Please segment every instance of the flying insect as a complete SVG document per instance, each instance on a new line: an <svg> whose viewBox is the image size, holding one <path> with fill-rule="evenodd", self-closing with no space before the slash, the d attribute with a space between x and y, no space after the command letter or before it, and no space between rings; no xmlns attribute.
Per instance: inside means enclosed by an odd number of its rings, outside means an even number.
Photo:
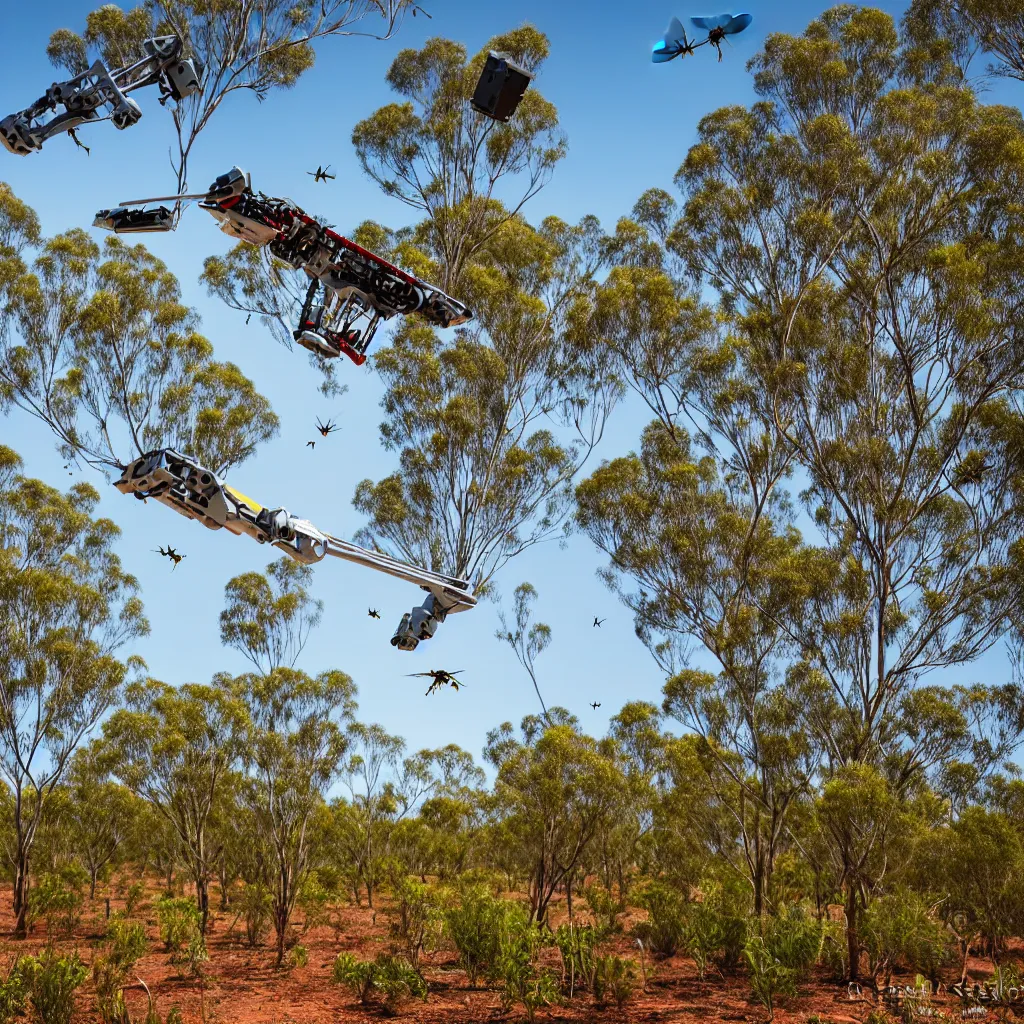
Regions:
<svg viewBox="0 0 1024 1024"><path fill-rule="evenodd" d="M606 619L599 619L595 616L593 623L594 628L600 627Z"/></svg>
<svg viewBox="0 0 1024 1024"><path fill-rule="evenodd" d="M601 706L600 702L592 702L590 706L595 710Z"/></svg>
<svg viewBox="0 0 1024 1024"><path fill-rule="evenodd" d="M375 619L380 619L380 613L375 609L368 609L368 616Z"/></svg>
<svg viewBox="0 0 1024 1024"><path fill-rule="evenodd" d="M671 19L662 39L652 49L652 62L657 63L667 62L677 57L694 54L696 48L708 44L714 46L718 53L718 62L722 60L721 42L728 36L737 34L747 28L752 22L752 14L742 13L737 15L725 14L710 16L694 17L690 19L693 25L708 32L707 37L699 42L690 40L678 18Z"/></svg>
<svg viewBox="0 0 1024 1024"><path fill-rule="evenodd" d="M224 233L255 246L267 246L272 256L297 270L303 270L311 280L292 336L299 345L326 359L345 355L357 365L365 363L367 350L380 323L397 315L420 314L432 325L444 328L461 325L473 319L474 313L464 304L314 220L291 201L252 191L250 176L236 166L212 182L207 192L128 201L97 213L93 225L119 233L174 231L179 216L167 206L131 210L149 203L174 201L178 210L182 202L194 200L219 223Z"/></svg>
<svg viewBox="0 0 1024 1024"><path fill-rule="evenodd" d="M321 423L320 419L317 417L316 424L316 429L320 432L323 437L327 437L331 432L335 432L340 429L330 420L328 420L326 425Z"/></svg>
<svg viewBox="0 0 1024 1024"><path fill-rule="evenodd" d="M313 440L311 440L306 442L306 446L315 449L316 442Z"/></svg>
<svg viewBox="0 0 1024 1024"><path fill-rule="evenodd" d="M309 176L314 176L316 182L331 180L335 180L336 176L328 173L330 169L330 164L325 169L319 165L315 172L306 172Z"/></svg>
<svg viewBox="0 0 1024 1024"><path fill-rule="evenodd" d="M437 689L445 685L449 685L457 691L461 686L465 686L465 683L454 678L464 670L458 670L454 672L449 672L445 670L431 670L431 671L409 674L409 677L429 677L433 680L425 694L429 695Z"/></svg>
<svg viewBox="0 0 1024 1024"><path fill-rule="evenodd" d="M154 549L154 553L158 553L165 557L169 557L173 562L172 571L177 567L181 560L187 556L178 554L172 547L168 547L166 550L162 547L158 549Z"/></svg>

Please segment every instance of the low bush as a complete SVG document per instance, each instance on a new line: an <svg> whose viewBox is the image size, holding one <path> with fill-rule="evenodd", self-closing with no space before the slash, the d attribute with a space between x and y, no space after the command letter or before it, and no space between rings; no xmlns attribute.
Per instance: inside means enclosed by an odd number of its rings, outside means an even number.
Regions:
<svg viewBox="0 0 1024 1024"><path fill-rule="evenodd" d="M303 936L312 928L330 923L332 895L331 891L322 884L318 872L312 871L305 878L299 890L296 901L297 907L303 912L304 918L302 929Z"/></svg>
<svg viewBox="0 0 1024 1024"><path fill-rule="evenodd" d="M622 931L622 926L618 918L627 909L625 903L620 899L616 899L608 889L598 883L584 887L583 894L585 899L601 932L606 935L614 934Z"/></svg>
<svg viewBox="0 0 1024 1024"><path fill-rule="evenodd" d="M491 972L492 979L500 984L502 1004L506 1011L518 1004L522 1005L528 1020L532 1022L538 1009L556 1002L559 994L557 980L549 972L538 969L536 956L544 942L543 933L531 923L528 914L520 904L510 903L505 906L500 924L498 953Z"/></svg>
<svg viewBox="0 0 1024 1024"><path fill-rule="evenodd" d="M928 902L920 895L908 889L901 888L875 900L864 913L859 930L862 942L868 954L870 972L874 978L883 977L883 986L889 986L895 966L901 965L937 983L939 968L947 963L951 955L951 937L941 922L933 916Z"/></svg>
<svg viewBox="0 0 1024 1024"><path fill-rule="evenodd" d="M81 914L84 898L81 890L70 881L56 874L48 874L43 876L34 888L30 891L28 899L30 921L45 920L47 933L51 938L59 936L70 936L81 920Z"/></svg>
<svg viewBox="0 0 1024 1024"><path fill-rule="evenodd" d="M24 957L19 961L21 973L25 980L30 1004L40 1024L70 1024L75 1010L75 994L90 972L76 952L68 956L61 956L51 947L36 957Z"/></svg>
<svg viewBox="0 0 1024 1024"><path fill-rule="evenodd" d="M342 953L336 959L332 973L332 979L335 983L349 988L360 1003L366 1004L376 991L384 1006L390 1013L395 1013L402 1002L409 998L422 998L425 1002L428 994L426 982L420 973L404 958L382 953L373 961L361 961L350 953Z"/></svg>
<svg viewBox="0 0 1024 1024"><path fill-rule="evenodd" d="M421 951L434 949L442 936L445 912L451 899L447 890L425 884L403 876L394 884L393 891L395 902L392 935L399 940L410 963L416 968Z"/></svg>
<svg viewBox="0 0 1024 1024"><path fill-rule="evenodd" d="M164 895L156 902L156 913L160 930L160 935L168 951L174 952L191 939L193 933L199 929L200 916L197 906L191 899Z"/></svg>
<svg viewBox="0 0 1024 1024"><path fill-rule="evenodd" d="M683 934L685 923L685 905L682 895L676 890L660 882L650 882L637 892L637 905L648 912L648 920L637 925L635 931L636 935L650 951L664 957L669 957L675 954L683 943Z"/></svg>
<svg viewBox="0 0 1024 1024"><path fill-rule="evenodd" d="M132 922L120 917L110 919L107 929L107 945L104 951L94 959L92 967L93 982L99 1015L103 1024L121 1024L129 1019L122 992L130 972L136 963L147 951L148 944L144 926L138 922Z"/></svg>
<svg viewBox="0 0 1024 1024"><path fill-rule="evenodd" d="M307 947L301 944L297 944L289 951L287 963L290 968L301 968L307 966L309 961L309 953Z"/></svg>
<svg viewBox="0 0 1024 1024"><path fill-rule="evenodd" d="M27 981L23 961L19 959L14 961L8 969L7 973L0 982L0 1024L9 1024L24 1013L28 992Z"/></svg>
<svg viewBox="0 0 1024 1024"><path fill-rule="evenodd" d="M793 970L785 966L773 955L763 939L757 935L749 939L744 947L743 955L749 968L750 984L755 999L767 1008L770 1021L774 1018L774 1013L778 996L795 994L795 974Z"/></svg>
<svg viewBox="0 0 1024 1024"><path fill-rule="evenodd" d="M571 998L578 988L592 989L598 939L598 931L593 925L579 926L569 922L559 926L554 936L554 942L560 953L562 966L561 988L563 992L567 992Z"/></svg>
<svg viewBox="0 0 1024 1024"><path fill-rule="evenodd" d="M497 956L500 938L500 924L503 912L503 903L492 894L487 885L470 885L461 888L457 902L446 910L444 917L444 930L459 954L460 963L467 973L470 987L475 987L478 977L490 970Z"/></svg>
<svg viewBox="0 0 1024 1024"><path fill-rule="evenodd" d="M595 959L593 975L593 993L595 1001L600 1005L606 1004L609 1000L614 1001L617 1007L621 1009L629 999L636 987L637 971L635 962L615 956L600 956Z"/></svg>
<svg viewBox="0 0 1024 1024"><path fill-rule="evenodd" d="M764 938L767 949L784 966L792 970L797 980L805 978L821 956L826 930L822 923L809 915L798 905L791 905L769 922Z"/></svg>
<svg viewBox="0 0 1024 1024"><path fill-rule="evenodd" d="M247 943L251 947L256 947L271 925L273 914L273 893L262 883L246 884L234 902L239 915L245 922Z"/></svg>

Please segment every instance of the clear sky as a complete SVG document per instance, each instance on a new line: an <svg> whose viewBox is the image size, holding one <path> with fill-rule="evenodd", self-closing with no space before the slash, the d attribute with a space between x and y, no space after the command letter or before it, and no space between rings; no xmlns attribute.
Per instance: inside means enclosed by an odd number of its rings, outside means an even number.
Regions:
<svg viewBox="0 0 1024 1024"><path fill-rule="evenodd" d="M474 53L492 36L529 21L549 36L552 55L534 85L558 106L570 150L551 182L524 212L534 221L550 213L571 221L595 213L609 231L646 187L667 187L695 137L699 118L721 105L751 103L755 98L745 65L770 31L799 33L827 5L806 0L745 4L755 19L717 64L710 48L670 65L652 66L649 50L670 18L718 12L715 7L684 8L662 0L610 4L602 0L423 0L433 19L408 18L394 40L332 39L319 43L316 66L293 90L274 93L263 103L238 93L219 110L197 144L190 162L190 187L200 189L235 163L252 173L254 188L293 200L347 231L368 217L394 228L410 222L410 211L363 177L349 140L355 123L392 98L384 77L396 52L437 34L458 40ZM414 654L398 653L388 642L399 617L422 596L414 586L329 558L316 567L315 595L325 602L324 622L304 651L300 667L312 672L335 666L351 674L359 689L360 716L406 738L411 750L456 742L479 757L488 728L538 710L532 687L507 646L493 639L498 622L494 603L452 618ZM203 259L232 245L209 218L193 209L174 235L141 238L179 276L186 301L199 310L218 359L236 361L271 401L283 424L278 438L229 476L232 483L264 504L283 506L338 536L351 536L362 524L350 501L359 480L386 476L395 459L378 444L381 388L371 371L345 362L340 373L350 390L338 400L323 400L303 351L287 352L258 326L209 297L198 281ZM93 474L90 479L104 494L100 510L123 528L118 552L139 579L153 634L138 646L153 675L168 682L206 681L218 670L243 671L245 661L219 644L218 623L225 582L238 573L267 565L270 550L222 531L210 532L161 506L131 501ZM546 702L567 706L596 735L626 700L660 701L661 675L634 633L631 616L594 575L604 561L584 536L574 536L563 549L555 542L529 551L504 569L497 582L508 605L515 585L529 579L540 592L535 614L553 628L553 643L537 662ZM173 127L153 88L136 93L144 119L122 133L105 122L79 131L90 157L63 136L49 141L42 152L20 159L0 150L0 177L37 210L47 233L90 224L95 211L129 198L164 193L174 181L166 162ZM0 116L20 109L40 95L56 76L44 53L50 33L61 26L81 30L92 0L57 0L34 4L4 3L5 58L0 73ZM18 413L0 421L0 438L22 454L27 472L60 486L70 482L47 429ZM593 462L634 448L647 417L629 403L617 411ZM467 688L423 697L423 681L404 674L440 667L463 670ZM1005 657L995 651L968 672L971 677L995 682L1005 676ZM308 450L316 416L334 418L343 430ZM175 572L152 549L169 543L188 556ZM317 185L304 171L330 162L337 180ZM367 605L381 609L382 621L367 618ZM903 5L877 4L898 17ZM590 626L596 614L608 619L600 630Z"/></svg>

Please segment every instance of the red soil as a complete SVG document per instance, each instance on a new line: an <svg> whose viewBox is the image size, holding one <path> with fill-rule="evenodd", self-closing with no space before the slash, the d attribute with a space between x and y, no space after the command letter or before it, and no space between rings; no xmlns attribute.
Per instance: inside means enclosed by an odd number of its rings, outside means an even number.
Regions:
<svg viewBox="0 0 1024 1024"><path fill-rule="evenodd" d="M235 914L221 911L211 915L204 999L206 1024L330 1024L380 1021L387 1016L380 1005L359 1006L350 992L330 981L332 965L339 952L349 951L367 960L388 949L388 915L381 909L342 907L339 928L317 927L299 939L310 953L307 967L278 970L270 942L253 949L246 947L243 927L229 933ZM678 956L654 963L646 994L639 987L624 1009L595 1007L588 994L538 1013L538 1021L585 1021L606 1024L685 1024L766 1020L765 1009L752 1001L744 977L713 978L701 985L692 960ZM521 1008L503 1012L497 992L483 988L471 989L453 951L441 950L421 956L421 968L429 984L429 1001L412 1000L402 1005L397 1017L411 1024L476 1024L487 1021L522 1021ZM202 1024L199 982L182 977L163 949L150 903L146 902L135 916L145 921L152 941L151 951L134 969L150 988L162 1019L174 1003L180 1008L185 1024ZM877 1005L865 985L865 1002L849 1002L846 987L815 980L796 998L784 1000L774 1016L778 1024L805 1024L813 1014L832 1024L860 1024ZM37 952L46 942L42 923L25 942L12 941L11 889L0 889L0 965L6 966L14 956ZM88 964L102 943L104 902L100 899L88 903L83 920L73 939L57 943L62 952L76 949ZM98 1021L90 979L79 991L75 1024ZM621 935L607 945L607 951L636 959L639 950ZM945 994L932 1001L948 1017L960 1019L959 1001ZM142 1018L147 1002L141 988L125 992L131 1011ZM969 965L972 979L982 981L992 976L991 962L972 958ZM553 971L558 969L558 951L548 948L543 955ZM947 981L959 980L959 972L951 971ZM910 978L896 978L893 983L912 982Z"/></svg>

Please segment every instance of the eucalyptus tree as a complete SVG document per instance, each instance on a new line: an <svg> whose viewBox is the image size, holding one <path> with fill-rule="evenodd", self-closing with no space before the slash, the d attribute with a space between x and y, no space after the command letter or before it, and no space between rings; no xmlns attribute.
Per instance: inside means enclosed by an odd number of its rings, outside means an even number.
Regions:
<svg viewBox="0 0 1024 1024"><path fill-rule="evenodd" d="M282 963L292 912L309 864L312 818L325 805L325 796L341 770L349 743L345 728L355 711L355 686L348 675L333 669L313 677L295 669L280 667L266 674L250 673L235 680L248 703L251 726L245 738L242 761L248 780L243 795L272 857L273 912L278 963Z"/></svg>
<svg viewBox="0 0 1024 1024"><path fill-rule="evenodd" d="M631 228L640 238L580 319L607 328L593 339L609 340L624 375L678 420L673 428L661 412L647 434L644 454L589 482L581 497L592 505L591 531L616 559L643 550L644 532L616 534L628 514L604 514L597 501L632 498L649 481L697 494L711 472L727 493L743 483L739 536L778 549L779 562L752 563L739 577L761 643L777 633L827 767L865 759L879 763L907 741L901 718L904 698L930 670L967 663L999 641L1020 600L1010 572L1021 517L1017 478L1021 351L1017 182L1024 128L1018 111L981 105L969 88L950 82L945 68L920 69L917 79L899 78L907 56L889 15L847 5L829 10L799 37L772 34L752 64L760 103L709 113L676 179L685 199L680 209L660 190L643 196ZM813 544L796 545L781 486L789 473L798 474ZM719 308L705 311L684 282L684 272L718 293ZM684 416L710 461L706 470L679 439ZM784 607L767 601L764 588L786 596ZM637 310L637 298L648 293L657 305ZM686 558L707 556L698 546Z"/></svg>
<svg viewBox="0 0 1024 1024"><path fill-rule="evenodd" d="M179 193L188 192L188 161L194 144L223 102L235 93L248 92L261 102L275 90L292 88L315 63L315 42L334 36L369 36L381 40L388 39L399 27L407 10L417 11L415 0L324 0L320 3L292 3L288 0L264 0L258 5L240 0L212 4L193 0L146 0L127 11L108 3L88 13L83 33L60 28L50 38L46 53L54 65L76 75L87 68L94 52L111 68L129 65L144 56L143 41L149 37L173 33L184 42L183 56L194 59L200 88L178 104L172 115L177 139L177 155L170 158Z"/></svg>
<svg viewBox="0 0 1024 1024"><path fill-rule="evenodd" d="M535 664L536 657L545 650L551 641L551 629L546 623L531 622L533 605L537 598L537 591L529 582L523 582L515 589L513 602L514 630L509 627L505 611L499 609L499 620L501 627L495 634L496 639L506 642L510 645L517 659L529 676L539 700L543 714L547 718L547 709L539 688Z"/></svg>
<svg viewBox="0 0 1024 1024"><path fill-rule="evenodd" d="M570 880L602 833L608 827L624 786L622 768L612 742L598 742L582 733L575 719L565 709L553 707L547 717L553 724L547 726L536 716L524 717L518 738L511 723L505 723L489 733L483 757L496 769L495 802L501 836L515 847L530 878L531 920L543 925L556 889Z"/></svg>
<svg viewBox="0 0 1024 1024"><path fill-rule="evenodd" d="M552 216L533 226L524 219L525 205L547 181L566 150L554 107L533 87L507 125L475 113L468 102L488 48L501 50L529 68L538 69L549 52L547 38L529 26L495 37L471 60L461 45L445 39L430 39L421 49L400 51L387 75L399 98L356 125L352 141L368 175L423 219L397 232L369 222L355 231L355 240L466 301L476 318L449 340L413 317L404 321L373 361L385 387L382 442L398 456L398 469L382 479L360 482L353 503L369 520L359 539L409 560L474 581L481 590L507 561L529 546L556 535L571 508L570 481L596 445L618 393L615 381L576 358L565 331L572 302L605 261L605 238L592 216L572 226ZM298 297L294 279L272 262L259 269L257 254L238 247L224 260L207 260L204 279L227 302L279 320Z"/></svg>
<svg viewBox="0 0 1024 1024"><path fill-rule="evenodd" d="M107 238L101 248L80 228L46 239L40 238L36 216L4 184L0 189L0 412L16 407L46 424L55 436L62 455L101 469L118 471L140 454L164 446L185 451L219 473L247 459L259 444L276 434L278 422L268 402L234 364L215 362L211 344L198 333L198 316L181 302L179 283L164 264L140 245L128 246L118 237Z"/></svg>
<svg viewBox="0 0 1024 1024"><path fill-rule="evenodd" d="M66 787L69 797L65 826L69 834L71 847L84 864L90 878L90 898L95 898L97 881L101 872L107 872L121 860L139 821L142 802L126 787L111 778L111 754L101 741L95 741L86 747L79 749L72 759L67 775Z"/></svg>
<svg viewBox="0 0 1024 1024"><path fill-rule="evenodd" d="M104 737L114 758L114 771L129 788L148 801L172 828L195 886L201 929L205 934L209 917L209 883L217 865L218 851L211 841L215 815L233 767L238 761L248 728L248 710L239 690L227 677L217 677L211 685L187 684L176 687L151 679L128 687L123 708L118 709L104 725Z"/></svg>
<svg viewBox="0 0 1024 1024"><path fill-rule="evenodd" d="M30 856L46 803L63 778L76 748L118 699L127 673L141 661L135 656L123 661L116 656L120 648L149 631L134 578L125 572L113 548L120 531L110 520L92 518L99 496L88 484L76 484L66 494L20 474L21 460L11 449L0 446L0 772L10 789L12 809L15 935L25 937Z"/></svg>
<svg viewBox="0 0 1024 1024"><path fill-rule="evenodd" d="M321 623L323 602L312 598L308 589L313 577L312 568L283 556L266 567L265 573L249 572L231 579L225 588L225 607L220 616L221 643L238 651L251 662L259 673L266 675L281 667L294 668L311 632Z"/></svg>

